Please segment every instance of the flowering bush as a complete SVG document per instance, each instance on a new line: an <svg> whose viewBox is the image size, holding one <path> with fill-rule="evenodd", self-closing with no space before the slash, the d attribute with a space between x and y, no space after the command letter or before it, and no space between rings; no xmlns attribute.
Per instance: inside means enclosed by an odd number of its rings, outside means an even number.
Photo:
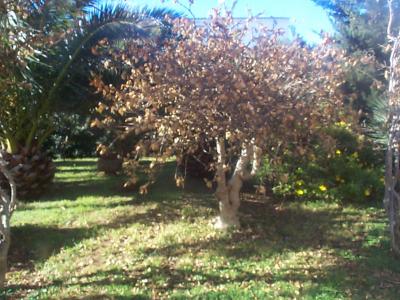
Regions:
<svg viewBox="0 0 400 300"><path fill-rule="evenodd" d="M382 200L383 195L384 181L383 177L382 160L383 155L379 149L375 149L371 143L365 140L364 136L353 132L348 124L342 121L327 130L329 139L323 141L319 140L314 142L313 152L305 156L297 156L287 150L280 160L275 160L270 156L265 159L263 168L259 175L265 181L267 186L275 196L307 200L313 200L322 199L330 201L357 202ZM327 143L335 143L335 147L326 147Z"/></svg>

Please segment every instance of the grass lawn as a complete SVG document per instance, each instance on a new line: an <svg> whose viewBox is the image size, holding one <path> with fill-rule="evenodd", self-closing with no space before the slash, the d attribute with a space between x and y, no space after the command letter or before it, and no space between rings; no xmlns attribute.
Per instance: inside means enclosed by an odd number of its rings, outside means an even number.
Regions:
<svg viewBox="0 0 400 300"><path fill-rule="evenodd" d="M185 191L176 189L167 171L146 197L120 190L121 178L103 176L96 173L94 159L59 161L54 188L39 202L21 204L13 217L12 226L12 246L10 250L10 269L5 298L12 299L261 299L400 299L400 260L396 260L390 252L386 229L386 219L382 209L370 206L358 207L319 202L305 203L275 203L271 200L245 195L241 211L242 229L225 232L216 231L209 224L217 212L217 205L211 193L196 182L189 182Z"/></svg>

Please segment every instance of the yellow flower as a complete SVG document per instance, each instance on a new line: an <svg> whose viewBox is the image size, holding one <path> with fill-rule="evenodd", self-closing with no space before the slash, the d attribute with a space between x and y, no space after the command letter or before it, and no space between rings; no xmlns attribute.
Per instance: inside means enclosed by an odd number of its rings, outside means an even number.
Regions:
<svg viewBox="0 0 400 300"><path fill-rule="evenodd" d="M342 154L341 150L338 149L335 151L336 155L341 155Z"/></svg>
<svg viewBox="0 0 400 300"><path fill-rule="evenodd" d="M335 124L339 125L338 126L343 128L347 126L347 123L343 121L341 121Z"/></svg>
<svg viewBox="0 0 400 300"><path fill-rule="evenodd" d="M371 195L371 193L370 189L366 189L364 192L364 195L367 197Z"/></svg>
<svg viewBox="0 0 400 300"><path fill-rule="evenodd" d="M321 185L320 184L319 189L323 192L327 191L327 187L325 185Z"/></svg>
<svg viewBox="0 0 400 300"><path fill-rule="evenodd" d="M301 186L302 186L304 182L302 181L304 180L298 180L297 182L296 180L296 185Z"/></svg>
<svg viewBox="0 0 400 300"><path fill-rule="evenodd" d="M298 189L300 190L296 190L296 195L300 196L304 195L305 191L304 193L304 190Z"/></svg>

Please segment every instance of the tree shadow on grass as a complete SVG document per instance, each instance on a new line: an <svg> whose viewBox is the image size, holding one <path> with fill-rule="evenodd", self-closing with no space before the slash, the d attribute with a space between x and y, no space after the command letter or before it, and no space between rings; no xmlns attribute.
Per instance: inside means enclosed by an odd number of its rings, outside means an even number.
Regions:
<svg viewBox="0 0 400 300"><path fill-rule="evenodd" d="M74 297L58 298L61 300L144 300L151 299L151 298L145 295L124 296L114 294L90 294L92 295L87 295L80 297Z"/></svg>
<svg viewBox="0 0 400 300"><path fill-rule="evenodd" d="M267 283L282 282L299 282L301 286L310 285L301 292L311 298L326 297L330 299L344 298L361 299L369 298L378 299L397 299L400 294L400 262L391 254L388 240L381 237L382 230L371 230L362 226L354 213L337 209L314 211L297 207L276 210L273 206L260 203L245 202L242 208L244 222L242 229L233 231L221 237L190 243L184 243L170 244L163 247L149 247L143 250L144 254L151 256L178 257L188 252L201 255L204 249L218 256L222 256L233 261L262 261L287 252L298 253L304 251L328 251L333 255L326 258L328 260L333 259L325 266L293 267L284 269L278 274L273 274ZM239 276L240 280L258 280L255 274L246 273L242 270L238 271L245 276ZM386 226L386 222L383 215L377 214L374 224ZM363 227L357 230L357 226Z"/></svg>
<svg viewBox="0 0 400 300"><path fill-rule="evenodd" d="M145 287L154 292L161 293L169 291L173 289L176 291L190 289L191 285L194 280L203 284L207 283L215 286L232 282L240 283L246 281L254 280L266 282L270 281L272 277L261 276L248 271L243 271L235 280L231 280L219 275L225 269L214 269L212 273L186 268L178 268L166 265L157 267L145 268L137 268L131 271L118 268L100 271L75 277L76 283L69 283L67 278L55 281L51 284L39 286L32 285L20 286L13 286L9 289L19 290L17 289L34 290L46 290L51 287L62 288L67 288L77 286L81 288L90 287L98 287L98 288L122 286L129 287L140 286ZM104 297L99 299L154 299L151 296L142 293L129 296L113 295L84 295L77 297L68 297L59 299L97 299L96 297ZM162 284L159 284L161 279Z"/></svg>
<svg viewBox="0 0 400 300"><path fill-rule="evenodd" d="M9 260L11 268L18 268L19 265L31 264L35 261L43 261L57 253L63 248L71 247L83 240L97 235L97 228L69 228L43 227L32 225L22 225L12 229L11 244L9 252Z"/></svg>
<svg viewBox="0 0 400 300"><path fill-rule="evenodd" d="M28 265L36 261L43 261L51 256L56 254L63 248L71 247L85 239L96 237L101 230L106 229L115 229L125 227L135 223L150 225L157 223L164 223L173 222L182 216L177 211L175 206L163 209L157 206L156 208L150 209L143 213L136 213L134 212L118 216L107 221L107 223L101 224L88 228L66 228L32 225L23 225L12 228L12 241L9 253L9 261L11 267L18 267L19 264Z"/></svg>
<svg viewBox="0 0 400 300"><path fill-rule="evenodd" d="M306 251L329 249L337 259L324 266L312 265L287 266L278 272L273 271L261 276L245 267L246 263L233 266L228 265L207 269L202 269L197 267L177 268L173 263L151 268L147 266L127 270L115 269L108 271L101 271L86 275L84 281L72 284L60 280L52 282L48 287L66 287L70 285L91 286L136 285L147 281L153 291L164 292L174 289L182 292L191 288L189 278L193 278L202 284L206 284L212 287L229 283L255 282L268 285L283 282L299 282L301 286L305 286L300 292L311 299L318 298L336 299L341 298L364 299L369 296L375 299L397 299L400 285L396 285L396 281L400 276L400 263L390 254L388 242L380 237L381 231L362 228L356 232L356 227L360 225L360 221L354 213L340 208L315 211L294 206L281 208L265 203L254 201L245 201L241 208L243 223L242 228L214 238L181 243L173 243L160 247L145 247L142 251L145 256L179 257L191 252L195 256L207 250L211 255L222 256L233 262L251 262L255 263L277 257L286 252L296 253ZM96 235L96 229L88 233L88 229L57 230L51 229L49 234L46 230L38 231L36 227L19 229L22 236L13 238L21 241L15 248L26 247L31 248L40 253L40 241L45 236L51 246L36 257L42 259L67 245L72 245L81 239ZM178 202L165 202L146 212L112 220L103 228L116 228L135 223L149 224L174 222L181 217ZM220 274L232 268L238 275L233 279L227 279ZM43 286L32 287L14 286L14 290L29 289L43 289ZM115 295L104 295L104 299L128 299ZM32 235L31 241L25 244L23 240L24 235ZM384 217L378 214L375 223L384 223ZM366 239L375 239L379 242L370 245L366 244ZM90 295L88 299L101 299L102 295ZM136 295L142 299L148 299L146 295ZM165 281L162 285L156 281L161 278ZM54 242L51 232L57 236ZM198 296L207 298L208 293ZM341 251L346 254L340 256Z"/></svg>
<svg viewBox="0 0 400 300"><path fill-rule="evenodd" d="M31 225L25 224L12 228L12 242L10 250L10 265L15 267L21 264L32 263L36 261L42 261L57 253L63 248L67 248L73 246L83 240L97 236L100 231L110 229L116 229L130 226L133 224L143 224L149 226L156 224L169 224L181 220L182 216L181 210L184 205L193 206L193 211L197 211L195 207L208 206L210 202L206 199L202 198L194 202L186 200L186 202L179 200L174 201L164 200L159 200L154 207L149 208L143 212L139 212L133 208L137 201L126 201L122 203L105 203L103 206L99 205L90 205L94 210L101 208L111 208L122 205L131 206L131 207L109 218L104 218L105 223L97 223L93 227L77 228L64 228L47 226Z"/></svg>
<svg viewBox="0 0 400 300"><path fill-rule="evenodd" d="M105 177L101 179L97 179L93 180L89 179L85 180L63 181L55 182L52 187L40 200L40 202L54 201L65 200L69 200L74 201L81 197L103 197L128 196L133 194L127 191L124 191L122 187L123 183L124 177L120 176L115 177Z"/></svg>
<svg viewBox="0 0 400 300"><path fill-rule="evenodd" d="M55 166L57 167L61 167L69 169L82 168L86 169L91 168L95 168L96 164L96 159L75 159L77 160L71 159L67 159L69 160L59 160L55 161Z"/></svg>
<svg viewBox="0 0 400 300"><path fill-rule="evenodd" d="M254 271L238 267L234 270L237 275L229 277L223 275L230 272L229 267L215 267L211 270L195 268L178 268L172 265L162 265L128 270L117 268L109 270L96 272L76 277L76 283L70 283L68 279L59 280L45 286L25 286L24 289L45 290L49 288L67 288L77 286L81 288L89 287L93 289L99 288L103 289L108 287L111 291L117 287L131 288L137 286L157 294L161 294L173 291L185 296L185 291L189 291L196 286L208 286L208 291L196 293L196 299L219 299L218 297L225 299L236 299L227 297L227 291L222 291L216 296L216 287L231 284L238 286L248 286L254 284L265 287L270 287L270 292L274 292L277 284L298 282L300 286L299 294L287 294L288 298L328 299L386 299L398 300L398 288L391 286L382 286L384 280L371 281L371 277L363 281L361 277L366 274L357 274L358 269L347 265L333 266L322 268L306 268L302 267L284 268L279 273L271 272L261 275ZM152 299L152 297L143 293L124 296L109 293L100 295L86 294L74 298L68 297L59 299ZM244 293L245 300L253 295Z"/></svg>
<svg viewBox="0 0 400 300"><path fill-rule="evenodd" d="M127 197L131 196L136 199L137 203L166 201L164 200L172 201L179 200L181 194L185 192L200 194L210 194L213 192L206 188L204 183L201 179L191 178L188 177L184 189L177 188L174 180L175 162L167 162L158 176L156 183L149 188L149 193L141 196L138 192L138 187L146 182L143 177L134 190L127 190L122 187L127 178L123 175L112 176L102 175L93 176L96 174L95 161L77 161L56 162L56 166L63 166L56 172L72 172L73 176L66 178L61 177L56 180L49 191L38 200L41 202L47 202L63 200L67 200L74 201L81 197L114 197L116 196ZM91 172L91 175L78 176L81 171Z"/></svg>
<svg viewBox="0 0 400 300"><path fill-rule="evenodd" d="M66 176L62 173L70 173L75 174L85 172L96 172L96 169L92 166L94 165L89 165L86 167L65 167L61 169L59 168L57 169L57 173L63 174L63 176Z"/></svg>
<svg viewBox="0 0 400 300"><path fill-rule="evenodd" d="M238 283L253 280L267 283L296 281L310 286L303 289L302 293L310 298L325 298L330 299L343 298L364 299L371 294L373 299L399 299L394 296L400 294L400 263L390 254L388 241L381 238L382 231L367 228L360 223L360 215L340 207L321 210L304 209L300 206L282 207L247 197L241 206L242 228L216 238L188 243L174 243L159 247L148 247L143 249L144 254L168 257L178 257L190 251L196 255L205 250L233 261L250 261L255 262L278 256L283 253L323 249L330 249L338 259L329 265L318 267L294 266L261 278L254 272L238 269L240 275L233 281ZM28 226L23 226L13 229L13 245L11 251L22 249L25 260L44 260L64 247L72 246L83 239L95 236L99 228L118 228L137 223L149 225L174 222L182 217L182 206L191 204L196 218L202 213L201 207L216 207L217 203L210 200L210 191L204 190L197 182L193 183L193 195L190 202L183 202L181 190L174 187L173 179L170 175L171 169L167 169L165 174L151 190L148 195L129 201L118 203L110 203L110 207L146 202L156 203L155 207L139 213L132 210L92 229L85 228L69 229ZM225 268L216 269L212 272L195 269L178 269L168 265L147 272L140 270L129 272L119 269L100 274L87 274L88 282L78 284L109 285L116 284L131 285L143 280L155 281L160 274L167 279L166 287L155 285L154 289L184 289L189 287L178 285L186 280L188 276L194 276L204 283L208 282L212 285L219 285L229 281L218 276ZM106 197L116 195L115 190L110 189L119 179L114 177L96 181L79 182L63 182L55 200L60 200L59 193L66 194L65 199L75 200L79 196L85 195ZM373 216L375 225L386 226L385 217L379 213ZM11 253L11 264L15 264L18 260L14 260ZM58 286L63 283L55 282L49 286ZM189 183L185 189L191 190ZM113 276L118 274L116 282ZM199 196L207 193L207 197Z"/></svg>
<svg viewBox="0 0 400 300"><path fill-rule="evenodd" d="M363 261L357 264L343 264L330 266L322 268L295 266L288 268L282 268L279 273L272 271L261 275L254 271L239 264L234 267L235 276L224 276L233 270L229 265L214 267L210 269L200 269L194 266L181 268L166 264L160 266L140 267L130 270L117 268L109 270L104 270L76 277L77 283L70 283L65 279L54 282L48 286L30 287L36 289L45 289L49 287L69 288L73 286L99 288L109 287L111 291L115 287L122 286L129 287L138 286L153 292L162 294L173 290L184 295L184 292L192 289L196 286L209 286L209 291L196 294L196 298L205 299L215 295L216 287L231 284L238 286L255 284L266 287L270 286L273 293L273 284L298 282L300 286L300 297L304 296L308 299L365 299L369 297L373 299L397 299L398 289L392 285L382 286L384 281L372 277L368 278L362 268ZM151 299L151 297L145 294L128 296L132 299ZM103 299L112 299L111 295L117 299L128 299L123 296L106 294ZM64 298L67 299L90 299L95 295L84 296L88 298ZM288 299L297 296L289 292ZM219 296L227 296L224 291ZM251 293L245 296L251 297Z"/></svg>
<svg viewBox="0 0 400 300"><path fill-rule="evenodd" d="M233 230L224 235L198 242L179 244L171 244L164 247L151 247L144 250L145 254L155 254L167 257L170 257L182 255L190 249L194 253L201 252L203 248L225 257L237 259L255 259L265 256L266 252L272 255L286 251L300 251L310 249L320 249L324 247L343 247L347 246L360 247L361 240L355 240L351 237L341 236L336 236L335 232L342 222L338 217L344 217L342 213L338 211L334 212L325 211L314 212L307 210L299 209L293 209L277 210L271 205L264 203L255 204L247 201L242 204L242 227L237 230ZM149 218L153 220L158 220L151 217ZM251 210L254 214L250 214Z"/></svg>
<svg viewBox="0 0 400 300"><path fill-rule="evenodd" d="M56 174L71 173L71 176L66 177L64 176L56 177L55 181L47 192L40 198L35 200L42 202L65 200L69 200L73 201L81 197L89 196L94 197L102 197L125 196L132 195L132 192L124 190L122 187L126 177L123 175L110 176L97 174L96 161L87 159L89 160L78 160L58 161L54 162L57 168Z"/></svg>

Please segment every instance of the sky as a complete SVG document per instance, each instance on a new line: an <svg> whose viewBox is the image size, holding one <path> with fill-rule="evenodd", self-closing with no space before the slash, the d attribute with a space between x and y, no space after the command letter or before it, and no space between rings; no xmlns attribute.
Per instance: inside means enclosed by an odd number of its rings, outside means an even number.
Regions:
<svg viewBox="0 0 400 300"><path fill-rule="evenodd" d="M333 32L328 16L321 8L317 6L310 0L239 0L233 13L234 17L245 17L249 15L249 11L254 15L261 13L265 17L273 16L274 17L289 17L292 25L296 28L296 32L311 43L317 43L320 39L319 34L322 30L329 33ZM212 8L220 6L224 3L230 8L232 0L195 0L191 8L192 11L196 17L209 17ZM181 5L174 4L174 0L122 0L127 4L135 6L140 6L147 5L151 7L156 6L165 6L173 8L180 11L185 12ZM188 4L188 0L181 0L182 3ZM111 0L111 2L121 2L117 0Z"/></svg>

